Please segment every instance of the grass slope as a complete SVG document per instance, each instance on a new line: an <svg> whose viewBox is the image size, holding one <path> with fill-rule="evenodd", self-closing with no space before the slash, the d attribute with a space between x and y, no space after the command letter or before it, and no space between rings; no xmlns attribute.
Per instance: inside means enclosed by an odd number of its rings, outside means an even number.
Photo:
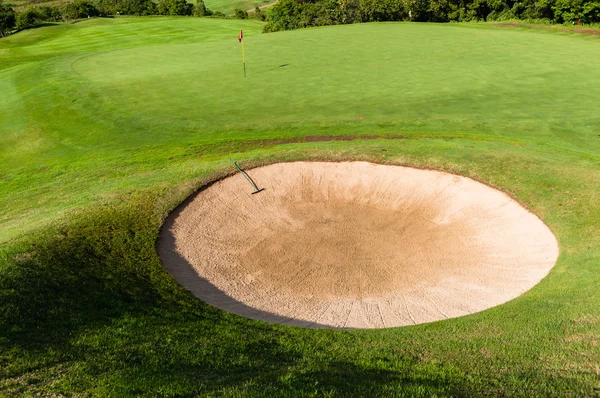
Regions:
<svg viewBox="0 0 600 398"><path fill-rule="evenodd" d="M45 393L126 396L149 394L162 396L225 395L430 395L592 396L599 392L600 335L600 205L600 72L597 67L598 38L554 33L499 29L483 26L408 24L373 24L323 28L261 35L258 22L181 18L134 18L92 21L26 31L0 41L0 392L12 395ZM360 159L442 169L470 176L506 190L539 215L556 232L561 248L560 260L549 276L527 294L502 306L467 317L412 327L372 331L336 331L289 328L242 319L205 305L180 288L163 270L153 248L158 229L167 212L203 182L229 172L227 157L243 158L246 165L297 159ZM304 137L379 135L396 139L302 142ZM248 78L242 78L237 32L242 27L247 37Z"/></svg>
<svg viewBox="0 0 600 398"><path fill-rule="evenodd" d="M233 14L236 9L247 10L254 9L255 7L264 5L274 2L270 0L208 0L204 2L209 10L216 11L220 11L226 14Z"/></svg>

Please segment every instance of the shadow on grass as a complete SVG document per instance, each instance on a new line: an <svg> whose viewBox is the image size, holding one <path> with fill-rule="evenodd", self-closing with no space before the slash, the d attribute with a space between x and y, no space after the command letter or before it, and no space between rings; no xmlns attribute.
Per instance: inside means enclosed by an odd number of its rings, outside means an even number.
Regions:
<svg viewBox="0 0 600 398"><path fill-rule="evenodd" d="M411 359L353 361L348 357L362 350L359 335L350 332L289 328L246 319L216 309L201 302L175 283L162 268L155 251L155 242L163 215L155 197L144 197L119 208L101 208L80 216L68 226L39 236L23 251L14 250L11 255L0 259L7 264L0 265L0 365L0 391L14 396L46 393L121 396L155 395L159 390L164 396L194 396L200 394L214 394L292 396L334 394L344 396L369 395L421 391L439 395L449 391L462 391L454 386L458 379L447 379L442 376L446 370L430 369Z"/></svg>
<svg viewBox="0 0 600 398"><path fill-rule="evenodd" d="M360 366L350 361L333 360L323 368L295 376L284 377L279 379L287 382L295 389L301 388L307 391L309 387L317 387L323 393L329 392L341 393L342 396L396 396L400 395L413 396L432 396L436 395L469 396L469 391L453 380L445 376L443 372L436 374L430 370L422 367L417 362L405 359L397 359L394 365L387 368L378 368L375 362L365 366Z"/></svg>
<svg viewBox="0 0 600 398"><path fill-rule="evenodd" d="M69 340L73 332L107 322L133 310L139 312L148 311L142 303L155 304L164 299L151 280L148 265L155 261L154 256L145 249L153 234L149 220L133 216L131 208L129 212L113 213L109 211L96 211L62 230L49 232L39 236L29 246L26 252L14 255L10 264L1 269L0 280L0 336L11 345L27 348L50 345L60 345Z"/></svg>
<svg viewBox="0 0 600 398"><path fill-rule="evenodd" d="M287 67L291 65L287 63L286 63L275 66L260 69L255 71L255 74L260 75L269 72L282 69Z"/></svg>

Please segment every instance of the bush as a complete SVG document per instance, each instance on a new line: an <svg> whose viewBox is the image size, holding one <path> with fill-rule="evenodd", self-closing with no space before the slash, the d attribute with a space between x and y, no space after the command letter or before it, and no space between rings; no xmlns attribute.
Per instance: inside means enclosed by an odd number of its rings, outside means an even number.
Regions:
<svg viewBox="0 0 600 398"><path fill-rule="evenodd" d="M16 23L16 27L18 30L22 30L34 27L40 23L40 17L36 9L31 8L17 14Z"/></svg>
<svg viewBox="0 0 600 398"><path fill-rule="evenodd" d="M240 19L247 19L248 17L248 12L244 10L239 9L235 9L235 18Z"/></svg>
<svg viewBox="0 0 600 398"><path fill-rule="evenodd" d="M583 0L557 0L554 6L552 6L552 10L554 14L555 20L560 23L571 22L577 22L583 15Z"/></svg>
<svg viewBox="0 0 600 398"><path fill-rule="evenodd" d="M575 23L580 19L585 23L600 22L600 0L419 0L282 0L267 11L263 32L269 32L294 29L311 26L356 23L354 22L399 21L406 20L424 22L473 21L522 19L544 23Z"/></svg>
<svg viewBox="0 0 600 398"><path fill-rule="evenodd" d="M123 15L135 15L140 16L153 15L157 15L157 8L155 3L151 0L97 0L95 4L101 14L112 15L118 14Z"/></svg>
<svg viewBox="0 0 600 398"><path fill-rule="evenodd" d="M339 11L339 22L343 24L349 24L357 22L362 22L360 12L360 0L337 0Z"/></svg>
<svg viewBox="0 0 600 398"><path fill-rule="evenodd" d="M13 9L9 6L3 3L3 0L0 0L0 37L4 37L11 33L14 28L16 24L16 15Z"/></svg>
<svg viewBox="0 0 600 398"><path fill-rule="evenodd" d="M263 32L273 32L283 30L292 30L301 27L300 22L300 16L302 12L302 5L295 0L280 0L277 4L272 7L269 11L267 19L267 23L263 28Z"/></svg>
<svg viewBox="0 0 600 398"><path fill-rule="evenodd" d="M409 16L409 10L406 4L401 0L360 0L358 7L359 7L360 22L392 21L408 20ZM416 3L418 2L413 2L413 8Z"/></svg>
<svg viewBox="0 0 600 398"><path fill-rule="evenodd" d="M189 3L185 0L159 0L157 7L157 11L159 15L168 15L172 16L177 15L192 15L193 5Z"/></svg>
<svg viewBox="0 0 600 398"><path fill-rule="evenodd" d="M37 8L37 10L40 21L47 22L60 22L63 18L62 14L59 8L51 6L44 6Z"/></svg>
<svg viewBox="0 0 600 398"><path fill-rule="evenodd" d="M197 0L196 4L193 9L193 15L197 17L209 16L213 14L212 11L207 8L206 8L205 4L203 0Z"/></svg>
<svg viewBox="0 0 600 398"><path fill-rule="evenodd" d="M263 21L265 21L266 17L265 13L257 6L252 14L249 14L249 17Z"/></svg>
<svg viewBox="0 0 600 398"><path fill-rule="evenodd" d="M99 12L92 3L85 0L80 0L75 2L67 4L63 11L63 17L68 20L73 20L82 18L86 18L98 16Z"/></svg>
<svg viewBox="0 0 600 398"><path fill-rule="evenodd" d="M600 1L596 1L592 2L588 2L584 4L582 11L582 17L581 19L583 23L592 23L600 21Z"/></svg>

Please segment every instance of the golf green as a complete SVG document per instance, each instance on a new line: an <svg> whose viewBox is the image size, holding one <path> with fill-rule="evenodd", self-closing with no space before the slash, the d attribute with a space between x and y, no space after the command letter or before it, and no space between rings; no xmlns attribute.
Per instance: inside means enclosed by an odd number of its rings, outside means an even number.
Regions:
<svg viewBox="0 0 600 398"><path fill-rule="evenodd" d="M361 24L261 34L262 22L201 18L153 17L98 19L29 30L0 40L0 366L0 395L50 394L108 396L284 395L291 396L474 396L559 396L572 395L593 396L600 391L600 272L600 71L597 67L600 40L593 36L496 27L486 24L437 24L395 23ZM276 325L242 318L207 305L179 286L164 270L156 254L155 242L166 215L202 184L234 172L229 162L230 156L245 167L292 160L358 160L442 170L464 175L505 191L544 221L557 237L561 254L551 273L529 292L503 305L465 317L414 326L370 331L313 330ZM244 78L237 32L244 30L247 72Z"/></svg>

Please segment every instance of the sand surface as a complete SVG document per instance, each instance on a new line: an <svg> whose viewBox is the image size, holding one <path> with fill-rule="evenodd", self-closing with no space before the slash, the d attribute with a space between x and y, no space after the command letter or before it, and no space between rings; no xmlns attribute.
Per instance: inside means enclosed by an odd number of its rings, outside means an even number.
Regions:
<svg viewBox="0 0 600 398"><path fill-rule="evenodd" d="M297 326L345 328L380 328L423 323L470 314L501 304L518 296L539 282L556 262L558 251L556 239L544 223L505 194L470 179L441 172L357 162L334 163L314 162L276 164L247 171L263 192L253 195L249 184L240 173L216 183L195 195L171 214L163 227L158 244L158 251L164 265L177 281L207 303L245 317Z"/></svg>

